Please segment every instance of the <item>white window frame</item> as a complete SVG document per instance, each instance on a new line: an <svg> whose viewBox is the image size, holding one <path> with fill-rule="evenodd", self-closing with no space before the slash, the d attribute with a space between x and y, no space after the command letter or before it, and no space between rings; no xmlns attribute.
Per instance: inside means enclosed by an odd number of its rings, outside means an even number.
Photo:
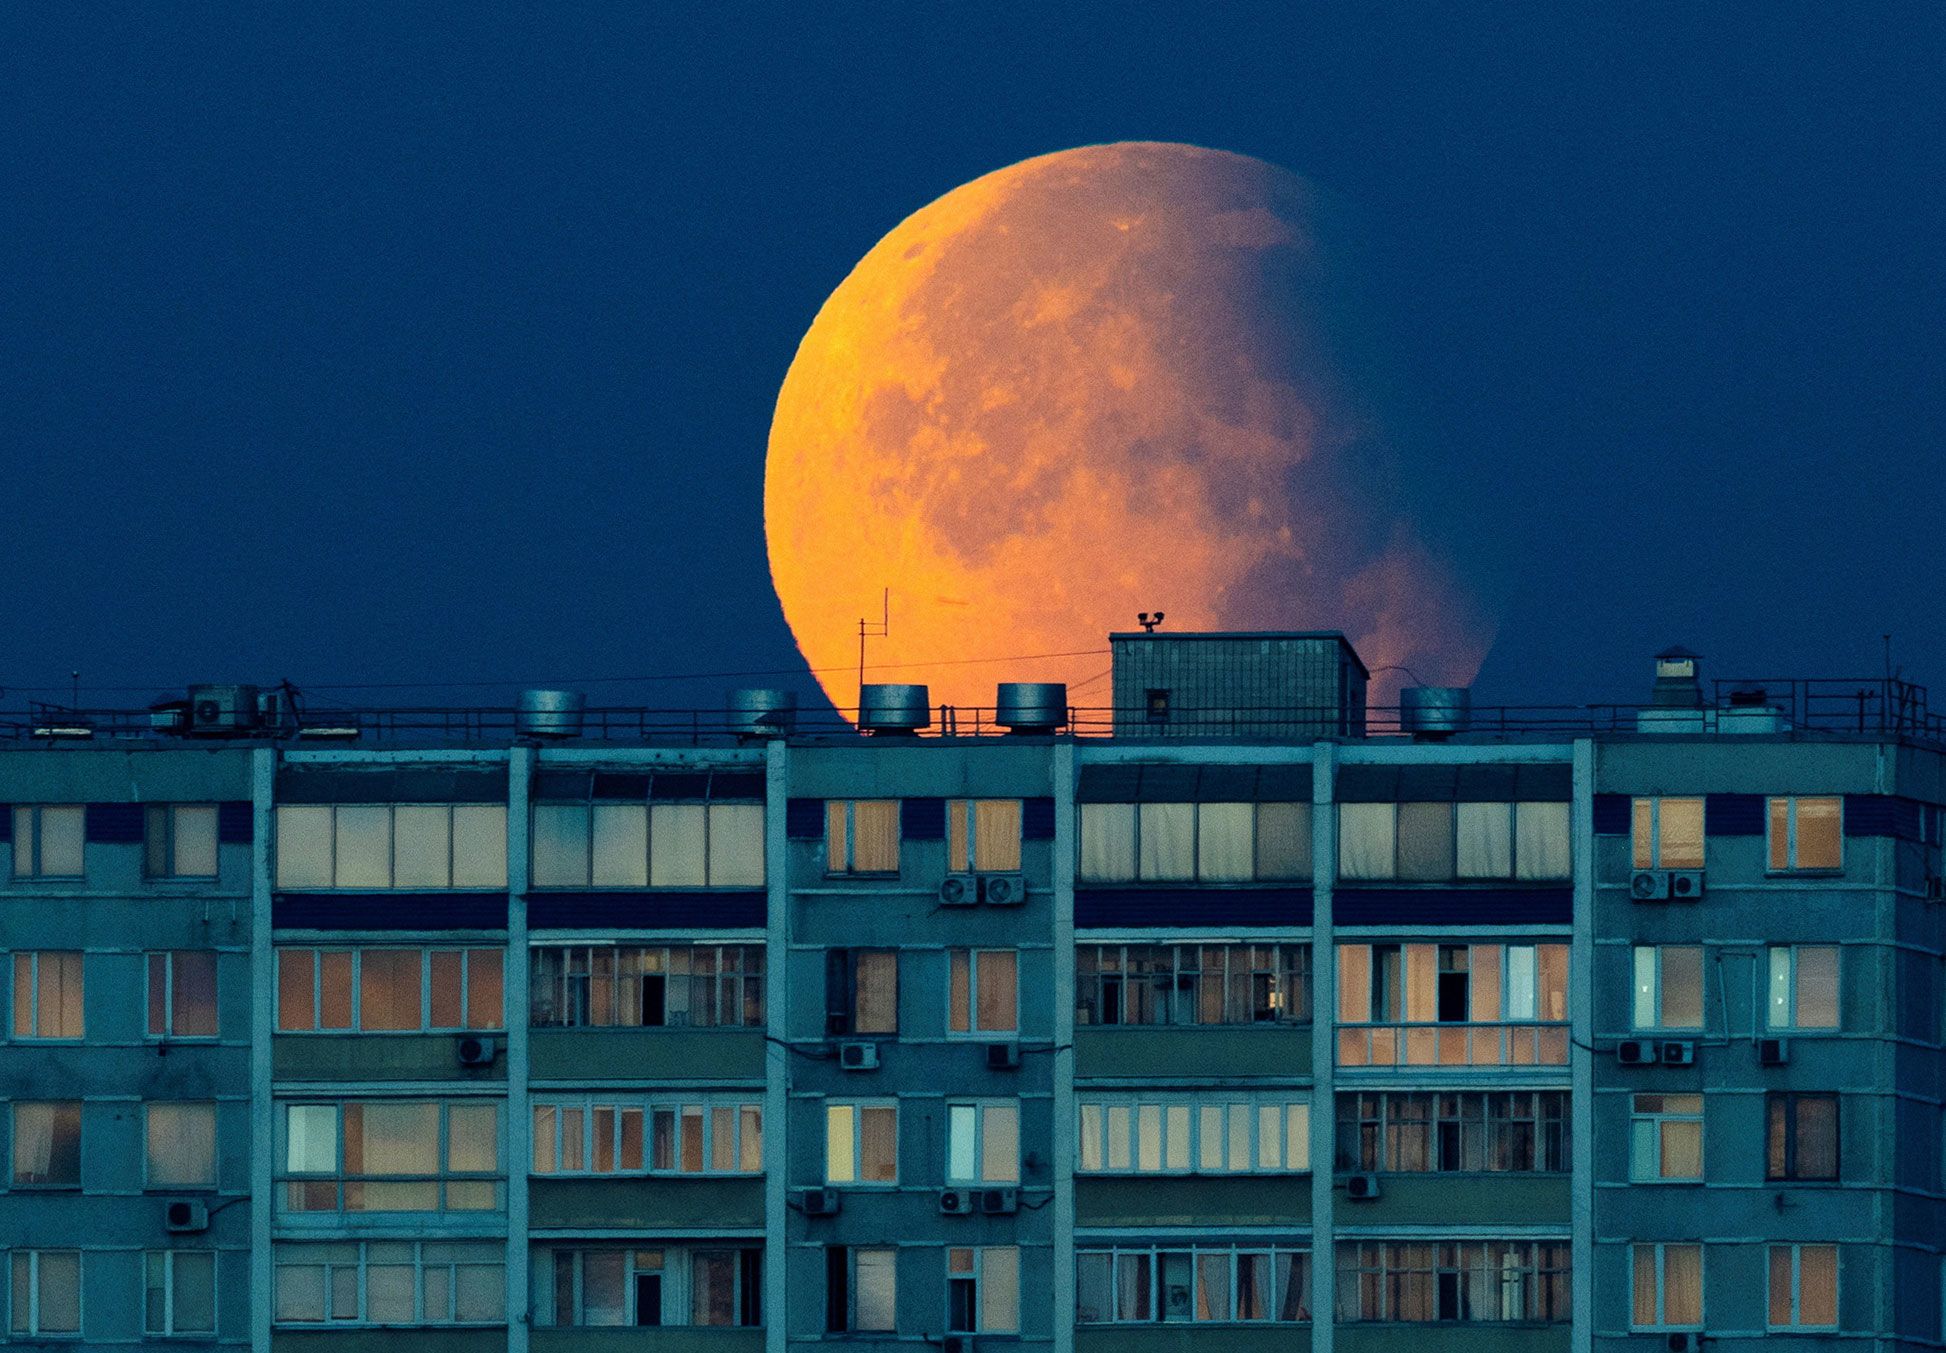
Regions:
<svg viewBox="0 0 1946 1353"><path fill-rule="evenodd" d="M144 1189L152 1191L196 1192L213 1191L218 1187L221 1156L219 1136L220 1122L217 1100L189 1101L146 1101L143 1106L143 1171ZM158 1181L151 1178L154 1152L151 1143L153 1111L159 1108L208 1111L211 1149L206 1182Z"/></svg>
<svg viewBox="0 0 1946 1353"><path fill-rule="evenodd" d="M948 1039L970 1041L1004 1041L1019 1036L1020 950L984 946L976 948L954 948L947 950L948 968L946 1030ZM1003 954L1011 957L1014 973L1014 998L1011 1022L1004 1028L982 1028L978 1026L980 1006L979 958L991 954ZM957 1029L952 975L954 966L963 961L966 969L967 1027Z"/></svg>
<svg viewBox="0 0 1946 1353"><path fill-rule="evenodd" d="M277 1189L277 1213L286 1222L321 1219L319 1224L347 1216L492 1216L505 1211L507 1182L507 1100L496 1096L414 1096L326 1097L294 1096L276 1101L274 1182ZM364 1173L352 1176L345 1171L346 1137L343 1112L350 1105L425 1105L437 1106L437 1158L434 1170L427 1174L399 1175ZM455 1172L449 1167L452 1107L491 1107L495 1116L495 1168L484 1172ZM293 1108L332 1108L333 1165L330 1171L294 1171L289 1168L289 1113ZM437 1189L436 1207L397 1212L346 1208L346 1186L356 1183L396 1184L433 1183ZM334 1208L293 1208L288 1205L291 1185L332 1184L335 1188ZM490 1208L450 1207L447 1200L450 1185L488 1184L496 1201Z"/></svg>
<svg viewBox="0 0 1946 1353"><path fill-rule="evenodd" d="M221 835L220 806L214 803L169 803L144 804L143 866L145 879L156 883L176 880L208 882L217 878L221 870ZM183 810L209 813L213 870L207 872L189 872L180 868L180 817ZM157 867L159 853L162 867Z"/></svg>
<svg viewBox="0 0 1946 1353"><path fill-rule="evenodd" d="M948 855L947 871L958 873L1015 873L1022 869L1022 842L1024 838L1024 800L1017 798L969 798L946 800ZM982 807L991 804L1011 805L1014 815L1015 834L1011 862L991 863L978 859L979 823Z"/></svg>
<svg viewBox="0 0 1946 1353"><path fill-rule="evenodd" d="M896 1189L899 1183L900 1125L897 1099L878 1098L874 1099L826 1099L825 1104L825 1131L826 1161L824 1179L826 1185L868 1189ZM890 1110L893 1115L892 1178L884 1180L869 1180L863 1177L863 1134L864 1112L868 1109ZM832 1110L849 1108L851 1141L847 1177L836 1177L830 1152L833 1133Z"/></svg>
<svg viewBox="0 0 1946 1353"><path fill-rule="evenodd" d="M1677 1094L1643 1092L1630 1094L1630 1182L1647 1184L1691 1184L1703 1182L1706 1172L1703 1168L1703 1153L1706 1148L1705 1099L1701 1092ZM1664 1132L1669 1125L1695 1123L1698 1136L1698 1172L1693 1175L1666 1175L1661 1172L1664 1147ZM1694 1111L1671 1111L1665 1107L1653 1110L1642 1108L1641 1101L1652 1099L1665 1101L1672 1099L1693 1099L1698 1103ZM1653 1153L1653 1169L1647 1166L1641 1156L1645 1148Z"/></svg>
<svg viewBox="0 0 1946 1353"><path fill-rule="evenodd" d="M1842 874L1846 863L1845 813L1843 796L1831 794L1771 795L1765 801L1766 873L1772 876L1789 875L1805 875L1826 876ZM1838 862L1833 865L1803 865L1799 863L1798 810L1800 803L1806 799L1836 804L1837 818ZM1786 821L1785 864L1779 866L1772 863L1775 846L1774 805L1780 802L1786 804Z"/></svg>
<svg viewBox="0 0 1946 1353"><path fill-rule="evenodd" d="M948 1100L945 1160L945 1181L952 1186L1019 1185L1021 1181L1022 1129L1020 1100ZM1014 1125L1013 1172L1009 1175L989 1176L985 1174L990 1115L997 1113L1012 1113ZM958 1151L960 1131L958 1124L965 1122L970 1111L972 1125L972 1140L969 1145L975 1168L970 1175L956 1170L954 1158Z"/></svg>
<svg viewBox="0 0 1946 1353"><path fill-rule="evenodd" d="M23 1258L27 1261L28 1308L24 1313L17 1309L9 1310L9 1328L11 1333L43 1338L72 1338L79 1343L86 1328L86 1263L84 1250L76 1248L44 1247L20 1247L11 1251L9 1259L9 1276L10 1292L17 1284L14 1271ZM76 1281L76 1323L74 1329L48 1329L43 1327L41 1316L42 1262L48 1256L73 1257Z"/></svg>
<svg viewBox="0 0 1946 1353"><path fill-rule="evenodd" d="M1297 800L1226 800L1154 803L1084 802L1077 806L1076 878L1082 884L1144 883L1234 885L1257 883L1301 884L1311 882L1315 868L1315 857L1307 844L1305 869L1289 873L1265 872L1260 867L1262 848L1261 810L1266 806L1299 807L1314 815L1316 809L1311 803ZM1249 875L1205 880L1202 859L1202 810L1207 806L1240 806L1250 809ZM1145 875L1142 866L1143 809L1187 808L1188 812L1188 852L1190 863L1188 874ZM1099 815L1111 810L1126 814L1131 872L1125 875L1119 873L1098 875L1089 874L1083 838L1109 828ZM1098 818L1092 826L1088 821L1091 815ZM1119 837L1122 824L1113 827Z"/></svg>
<svg viewBox="0 0 1946 1353"><path fill-rule="evenodd" d="M1699 1242L1632 1242L1627 1250L1630 1279L1630 1329L1635 1330L1701 1330L1707 1319L1707 1247ZM1698 1320L1692 1323L1670 1323L1666 1318L1666 1253L1672 1249L1696 1249L1698 1256ZM1656 1322L1650 1325L1636 1324L1634 1318L1637 1274L1636 1251L1645 1247L1654 1249Z"/></svg>
<svg viewBox="0 0 1946 1353"><path fill-rule="evenodd" d="M1312 1273L1310 1247L1274 1242L1207 1245L1186 1240L1180 1244L1140 1245L1096 1245L1083 1240L1076 1243L1076 1326L1084 1329L1117 1326L1146 1327L1157 1325L1256 1328L1260 1326L1307 1326L1315 1322L1309 1317ZM1191 1277L1190 1319L1168 1320L1163 1312L1159 1257L1160 1253L1189 1253ZM1262 1320L1237 1318L1240 1257L1246 1255L1266 1255L1272 1283L1265 1308L1271 1313ZM1229 1289L1226 1320L1197 1320L1196 1292L1204 1277L1200 1257L1219 1254L1228 1255ZM1090 1255L1107 1257L1109 1310L1105 1319L1082 1321L1079 1310L1081 1261ZM1146 1317L1123 1319L1118 1312L1121 1287L1120 1269L1125 1263L1146 1269L1152 1313ZM1300 1302L1308 1318L1283 1321L1276 1315L1287 1289L1278 1288L1279 1259L1287 1255L1302 1260L1293 1265L1302 1280Z"/></svg>
<svg viewBox="0 0 1946 1353"><path fill-rule="evenodd" d="M1841 1292L1842 1247L1835 1242L1785 1242L1766 1244L1766 1289L1765 1298L1766 1330L1775 1332L1796 1331L1833 1331L1839 1328L1837 1317ZM1834 1319L1827 1323L1810 1323L1802 1320L1802 1285L1801 1262L1805 1249L1829 1249L1832 1254L1832 1307ZM1770 1260L1777 1250L1787 1250L1790 1255L1791 1272L1790 1321L1784 1325L1770 1322Z"/></svg>
<svg viewBox="0 0 1946 1353"><path fill-rule="evenodd" d="M1075 1171L1076 1175L1135 1176L1174 1175L1302 1175L1310 1173L1310 1104L1308 1096L1271 1092L1258 1093L1190 1092L1144 1096L1084 1094L1076 1100L1077 1149ZM1280 1129L1275 1153L1265 1152L1265 1116L1274 1112ZM1145 1137L1151 1126L1157 1131L1154 1168L1143 1165ZM1128 1151L1126 1166L1117 1164L1117 1119L1125 1125ZM1242 1144L1248 1163L1241 1167L1232 1166L1239 1119L1244 1125ZM1207 1137L1215 1123L1217 1155L1212 1164ZM1294 1139L1303 1154L1302 1164L1292 1164L1289 1148Z"/></svg>
<svg viewBox="0 0 1946 1353"><path fill-rule="evenodd" d="M277 805L274 816L274 844L281 846L287 823L299 820L286 814L322 812L327 815L329 878L323 882L288 879L283 871L281 849L273 858L273 887L279 891L425 892L504 891L508 885L505 851L507 806L503 803L350 803ZM400 883L397 878L398 854L397 811L401 810L447 809L446 883ZM385 882L355 883L342 881L337 849L339 812L346 810L383 810L386 814L386 877ZM498 830L486 829L483 839L500 841L503 853L497 858L498 871L477 874L460 883L458 878L461 855L457 843L454 811L464 809L499 815Z"/></svg>
<svg viewBox="0 0 1946 1353"><path fill-rule="evenodd" d="M1631 798L1631 867L1656 869L1663 868L1695 869L1704 867L1708 849L1707 810L1705 797L1697 795L1639 795ZM1703 849L1703 858L1693 863L1687 862L1666 866L1662 859L1661 826L1662 807L1665 802L1694 803L1699 817L1699 839ZM1650 828L1647 865L1637 863L1635 834L1637 818L1641 804L1648 804Z"/></svg>
<svg viewBox="0 0 1946 1353"><path fill-rule="evenodd" d="M86 1036L86 981L88 964L85 950L16 950L12 952L13 1014L9 1022L12 1040L21 1042L74 1043L84 1041ZM40 1030L41 1018L40 988L42 960L47 957L64 958L69 956L78 958L81 992L82 1029L74 1034L43 1034ZM30 1032L21 1032L19 1016L23 1009L20 984L23 958L31 976L24 1009L30 1018Z"/></svg>
<svg viewBox="0 0 1946 1353"><path fill-rule="evenodd" d="M488 1239L465 1237L433 1240L299 1240L278 1242L272 1246L272 1323L275 1328L299 1330L365 1327L377 1327L369 1318L368 1272L370 1268L395 1266L389 1262L377 1266L370 1262L370 1245L410 1246L412 1256L414 1325L447 1328L484 1328L507 1323L505 1292L505 1244ZM428 1318L425 1309L425 1275L430 1269L447 1271L447 1311L456 1312L458 1297L457 1269L462 1266L500 1269L501 1313L481 1321L461 1321L455 1318ZM318 1320L284 1320L276 1317L277 1285L285 1268L324 1266L324 1315ZM356 1314L336 1319L331 1315L332 1273L346 1269L355 1272ZM483 1251L478 1258L425 1259L427 1246L436 1250L471 1245ZM352 1249L351 1258L286 1259L293 1251Z"/></svg>
<svg viewBox="0 0 1946 1353"><path fill-rule="evenodd" d="M145 1038L152 1042L215 1042L221 1036L221 957L217 950L152 950L145 952ZM176 992L176 957L180 954L208 956L212 967L212 1012L216 1028L209 1034L185 1034L177 1031L178 1015ZM147 1010L153 1004L157 959L161 960L165 1029L160 1033L147 1028Z"/></svg>
<svg viewBox="0 0 1946 1353"><path fill-rule="evenodd" d="M278 945L275 950L277 1021L281 1026L282 961L283 954L301 952L310 954L312 1027L300 1029L276 1028L277 1036L347 1035L380 1036L432 1032L498 1032L506 1029L506 946L485 942L473 945L436 944ZM419 957L419 1024L415 1029L363 1029L363 957L369 952L416 952ZM498 954L501 968L501 1021L489 1024L472 1020L471 999L472 953L489 951ZM433 1022L432 966L434 953L457 953L460 957L460 994L464 1018L462 1024L450 1026ZM321 1025L324 1004L323 955L340 953L350 955L349 1025L343 1029Z"/></svg>
<svg viewBox="0 0 1946 1353"><path fill-rule="evenodd" d="M544 1114L552 1117L547 1133L552 1145L553 1166L541 1170L531 1158L527 1169L534 1177L744 1177L763 1174L763 1102L743 1096L623 1098L534 1095L531 1105L533 1155L538 1156L543 1138L541 1124ZM643 1161L641 1169L626 1169L621 1166L624 1114L640 1114ZM673 1115L672 1158L675 1164L666 1169L655 1167L654 1123L657 1112ZM609 1112L609 1156L615 1167L608 1170L597 1169L597 1110ZM724 1168L715 1165L719 1117L729 1114L731 1166ZM698 1126L701 1170L686 1170L681 1164L692 1121ZM581 1165L569 1168L564 1162L571 1159L567 1137L568 1115L576 1115ZM745 1164L746 1122L749 1114L756 1115L756 1161Z"/></svg>
<svg viewBox="0 0 1946 1353"><path fill-rule="evenodd" d="M83 1187L86 1163L85 1146L86 1101L81 1099L63 1100L15 1099L8 1104L9 1155L6 1173L7 1189L23 1192L77 1192ZM52 1110L72 1104L76 1110L76 1175L73 1181L56 1181L38 1182L21 1180L16 1172L21 1134L19 1115L21 1108L45 1107ZM54 1127L50 1121L50 1135Z"/></svg>
<svg viewBox="0 0 1946 1353"><path fill-rule="evenodd" d="M1020 1245L998 1245L976 1246L950 1245L946 1247L946 1317L944 1328L949 1334L1016 1334L1020 1332L1021 1298ZM1010 1252L1014 1266L1014 1309L1011 1323L1004 1325L987 1325L986 1320L986 1303L988 1255L995 1252ZM973 1309L972 1329L956 1329L952 1320L952 1286L954 1282L967 1280L967 1274L954 1272L952 1265L954 1253L970 1251L972 1258Z"/></svg>
<svg viewBox="0 0 1946 1353"><path fill-rule="evenodd" d="M12 877L17 881L68 881L85 879L87 844L85 804L13 804L12 837L13 860ZM49 812L71 814L81 834L80 849L82 869L74 873L49 873L42 868L45 850L46 816Z"/></svg>
<svg viewBox="0 0 1946 1353"><path fill-rule="evenodd" d="M1699 944L1639 944L1632 947L1631 992L1631 1029L1645 1032L1700 1032L1708 1027L1707 993L1707 947ZM1664 952L1670 949L1695 949L1699 955L1697 1004L1701 1022L1694 1025L1670 1025L1661 1022L1664 1006ZM1654 1011L1656 1023L1640 1023L1641 1002L1645 994L1644 955L1650 955L1652 970L1646 992Z"/></svg>
<svg viewBox="0 0 1946 1353"><path fill-rule="evenodd" d="M143 1333L149 1337L216 1337L219 1318L220 1265L216 1251L204 1249L163 1249L144 1251L143 1262L144 1268ZM212 1321L207 1329L176 1329L176 1298L178 1257L190 1254L206 1257L210 1260L209 1301ZM150 1289L150 1265L159 1262L162 1267L162 1323L160 1329L151 1323L147 1306L147 1296Z"/></svg>
<svg viewBox="0 0 1946 1353"><path fill-rule="evenodd" d="M1843 989L1842 970L1843 946L1835 944L1786 944L1768 946L1766 1028L1781 1033L1835 1034L1841 1030ZM1804 950L1830 950L1833 955L1833 970L1837 985L1833 994L1838 1020L1830 1025L1803 1025L1798 1022L1799 1010L1800 956ZM1780 975L1788 1005L1783 1023L1778 1021ZM1783 962L1783 972L1778 971L1780 958Z"/></svg>

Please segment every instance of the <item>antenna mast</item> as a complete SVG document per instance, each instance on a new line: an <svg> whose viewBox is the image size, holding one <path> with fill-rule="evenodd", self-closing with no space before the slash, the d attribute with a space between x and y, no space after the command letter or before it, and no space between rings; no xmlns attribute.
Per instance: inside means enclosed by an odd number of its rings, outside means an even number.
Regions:
<svg viewBox="0 0 1946 1353"><path fill-rule="evenodd" d="M858 684L859 688L859 705L862 710L864 677L866 662L866 642L869 637L885 637L889 635L889 586L882 593L882 615L880 621L872 622L862 616L858 622L859 648Z"/></svg>

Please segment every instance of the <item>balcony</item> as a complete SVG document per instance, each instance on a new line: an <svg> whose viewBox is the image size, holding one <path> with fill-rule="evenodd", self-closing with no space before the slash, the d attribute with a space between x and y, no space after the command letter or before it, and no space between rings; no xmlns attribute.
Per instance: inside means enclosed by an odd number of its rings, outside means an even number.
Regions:
<svg viewBox="0 0 1946 1353"><path fill-rule="evenodd" d="M751 1028L628 1027L534 1028L530 1035L530 1077L535 1081L573 1080L586 1083L620 1079L630 1081L737 1080L761 1082L765 1076L765 1035L763 1029Z"/></svg>
<svg viewBox="0 0 1946 1353"><path fill-rule="evenodd" d="M1310 1024L1267 1023L1258 1025L1101 1025L1077 1027L1074 1035L1076 1078L1308 1077L1312 1070L1311 1028Z"/></svg>
<svg viewBox="0 0 1946 1353"><path fill-rule="evenodd" d="M1348 1024L1338 1027L1337 1062L1343 1068L1425 1067L1453 1070L1510 1067L1567 1067L1570 1031L1568 1023L1426 1023Z"/></svg>

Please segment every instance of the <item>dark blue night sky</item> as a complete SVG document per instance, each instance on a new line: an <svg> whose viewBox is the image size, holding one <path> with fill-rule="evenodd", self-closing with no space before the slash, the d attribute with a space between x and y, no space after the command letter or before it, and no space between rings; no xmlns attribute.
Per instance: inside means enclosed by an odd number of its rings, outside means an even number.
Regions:
<svg viewBox="0 0 1946 1353"><path fill-rule="evenodd" d="M1886 630L1908 675L1946 687L1943 318L1946 313L1946 21L1937 7L1218 7L840 6L20 5L0 8L0 706L83 672L84 701L135 701L188 680L500 684L331 696L503 702L513 683L782 669L811 690L769 585L760 512L764 443L778 384L820 301L885 230L952 186L1029 155L1100 140L1183 140L1265 157L1331 188L1362 217L1377 325L1390 336L1390 425L1425 532L1507 597L1480 699L1595 701L1644 695L1649 652L1676 640L1706 653L1713 672L1877 673ZM730 679L589 686L599 701L711 702Z"/></svg>

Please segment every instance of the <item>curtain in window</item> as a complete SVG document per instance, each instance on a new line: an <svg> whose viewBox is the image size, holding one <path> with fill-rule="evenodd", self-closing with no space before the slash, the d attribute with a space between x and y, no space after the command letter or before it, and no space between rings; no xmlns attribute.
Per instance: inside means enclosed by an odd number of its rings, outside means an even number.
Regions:
<svg viewBox="0 0 1946 1353"><path fill-rule="evenodd" d="M1137 806L1139 825L1139 874L1144 880L1185 881L1194 876L1195 804L1145 803Z"/></svg>
<svg viewBox="0 0 1946 1353"><path fill-rule="evenodd" d="M335 831L334 845L335 855L334 883L341 887L389 887L391 883L392 810L389 806L366 805L338 805L334 811Z"/></svg>
<svg viewBox="0 0 1946 1353"><path fill-rule="evenodd" d="M1018 1110L1013 1105L996 1105L984 1106L982 1126L980 1177L984 1182L1013 1183L1019 1181L1019 1133Z"/></svg>
<svg viewBox="0 0 1946 1353"><path fill-rule="evenodd" d="M1306 803L1266 803L1255 805L1256 835L1255 875L1259 880L1307 879L1312 872L1311 805Z"/></svg>
<svg viewBox="0 0 1946 1353"><path fill-rule="evenodd" d="M218 844L217 809L212 805L180 805L173 808L173 855L170 872L179 877L214 877L218 871Z"/></svg>
<svg viewBox="0 0 1946 1353"><path fill-rule="evenodd" d="M1699 1028L1703 1026L1702 967L1702 949L1696 946L1662 946L1659 951L1661 959L1661 1026L1671 1028Z"/></svg>
<svg viewBox="0 0 1946 1353"><path fill-rule="evenodd" d="M1345 879L1386 879L1394 876L1396 816L1394 805L1386 803L1347 803L1339 805L1339 875Z"/></svg>
<svg viewBox="0 0 1946 1353"><path fill-rule="evenodd" d="M1800 1028L1837 1028L1840 1022L1838 1000L1840 950L1835 946L1803 946L1795 951L1796 982L1794 1026Z"/></svg>
<svg viewBox="0 0 1946 1353"><path fill-rule="evenodd" d="M1362 944L1340 944L1338 948L1339 971L1338 976L1338 1018L1341 1023L1359 1024L1371 1021L1371 946Z"/></svg>
<svg viewBox="0 0 1946 1353"><path fill-rule="evenodd" d="M1011 1032L1017 1027L1017 955L1011 951L980 951L975 956L977 979L977 1008L976 1029L986 1032Z"/></svg>
<svg viewBox="0 0 1946 1353"><path fill-rule="evenodd" d="M1399 878L1411 881L1442 881L1452 878L1454 869L1454 805L1448 802L1408 802L1397 804L1397 869Z"/></svg>
<svg viewBox="0 0 1946 1353"><path fill-rule="evenodd" d="M399 887L428 887L441 888L451 885L451 809L449 805L398 805L393 811L394 844L392 882Z"/></svg>
<svg viewBox="0 0 1946 1353"><path fill-rule="evenodd" d="M1135 805L1129 804L1085 803L1080 806L1081 880L1091 882L1114 882L1129 881L1135 879Z"/></svg>
<svg viewBox="0 0 1946 1353"><path fill-rule="evenodd" d="M692 1324L702 1326L728 1326L736 1324L735 1282L737 1265L736 1252L724 1250L698 1250L692 1255Z"/></svg>
<svg viewBox="0 0 1946 1353"><path fill-rule="evenodd" d="M648 884L649 836L649 812L647 803L598 803L591 806L591 846L590 879L595 887L642 887Z"/></svg>
<svg viewBox="0 0 1946 1353"><path fill-rule="evenodd" d="M208 1037L217 1035L216 978L217 961L214 953L179 951L170 954L173 1001L173 1032L183 1037Z"/></svg>
<svg viewBox="0 0 1946 1353"><path fill-rule="evenodd" d="M1405 1002L1404 1019L1409 1022L1432 1022L1437 1018L1438 946L1424 944L1404 945L1405 979Z"/></svg>
<svg viewBox="0 0 1946 1353"><path fill-rule="evenodd" d="M982 1331L1011 1332L1018 1328L1019 1291L1018 1282L1018 1251L1014 1246L985 1248L981 1253L979 1326Z"/></svg>
<svg viewBox="0 0 1946 1353"><path fill-rule="evenodd" d="M1198 846L1197 876L1204 881L1248 881L1253 877L1255 865L1254 831L1256 810L1250 803L1204 803L1196 807Z"/></svg>
<svg viewBox="0 0 1946 1353"><path fill-rule="evenodd" d="M977 800L973 805L973 863L978 870L1008 872L1020 869L1021 843L1021 804L1019 800Z"/></svg>
<svg viewBox="0 0 1946 1353"><path fill-rule="evenodd" d="M1702 1301L1702 1247L1695 1245L1667 1245L1663 1251L1663 1323L1667 1325L1693 1325L1701 1323Z"/></svg>
<svg viewBox="0 0 1946 1353"><path fill-rule="evenodd" d="M896 1294L896 1249L860 1249L854 1251L854 1313L853 1328L860 1331L892 1331L895 1326Z"/></svg>
<svg viewBox="0 0 1946 1353"><path fill-rule="evenodd" d="M1796 852L1795 867L1801 869L1838 869L1842 862L1841 800L1834 797L1800 798L1796 800Z"/></svg>
<svg viewBox="0 0 1946 1353"><path fill-rule="evenodd" d="M1456 805L1456 845L1457 875L1461 878L1508 878L1513 873L1512 828L1511 804L1496 802L1463 802Z"/></svg>
<svg viewBox="0 0 1946 1353"><path fill-rule="evenodd" d="M865 1182L893 1182L897 1176L897 1114L895 1108L874 1106L862 1109L860 1116L861 1151L863 1167L861 1174Z"/></svg>
<svg viewBox="0 0 1946 1353"><path fill-rule="evenodd" d="M345 1172L352 1175L432 1175L438 1172L439 1144L438 1140L439 1104L430 1102L406 1103L367 1103L344 1106Z"/></svg>
<svg viewBox="0 0 1946 1353"><path fill-rule="evenodd" d="M452 807L453 885L464 888L505 888L507 883L507 818L505 805L459 804Z"/></svg>
<svg viewBox="0 0 1946 1353"><path fill-rule="evenodd" d="M1123 1322L1146 1321L1153 1317L1152 1287L1153 1283L1152 1258L1146 1254L1125 1254L1116 1257L1116 1319Z"/></svg>
<svg viewBox="0 0 1946 1353"><path fill-rule="evenodd" d="M78 1138L78 1105L16 1102L13 1107L13 1181L19 1184L41 1184L65 1182L64 1173L56 1168L55 1144L58 1133L57 1120L72 1112Z"/></svg>
<svg viewBox="0 0 1946 1353"><path fill-rule="evenodd" d="M1561 944L1542 944L1534 947L1538 968L1538 993L1539 1001L1538 1018L1549 1021L1564 1021L1568 1019L1566 1004L1567 992L1569 947Z"/></svg>
<svg viewBox="0 0 1946 1353"><path fill-rule="evenodd" d="M1569 804L1552 802L1522 802L1515 805L1515 837L1517 844L1517 877L1529 880L1566 880L1571 874L1571 816Z"/></svg>
<svg viewBox="0 0 1946 1353"><path fill-rule="evenodd" d="M650 882L652 886L701 887L707 882L706 865L707 806L702 804L669 803L652 805L650 815Z"/></svg>
<svg viewBox="0 0 1946 1353"><path fill-rule="evenodd" d="M712 886L761 886L765 879L764 811L762 804L714 804L709 809L708 877Z"/></svg>
<svg viewBox="0 0 1946 1353"><path fill-rule="evenodd" d="M359 1025L361 1029L375 1031L416 1031L422 1027L421 999L423 953L416 949L392 950L366 949L359 955Z"/></svg>
<svg viewBox="0 0 1946 1353"><path fill-rule="evenodd" d="M854 1033L890 1033L897 1029L897 954L890 951L857 951L854 957Z"/></svg>
<svg viewBox="0 0 1946 1353"><path fill-rule="evenodd" d="M212 1187L215 1183L215 1107L210 1104L150 1104L147 1109L147 1181L151 1186L174 1187Z"/></svg>
<svg viewBox="0 0 1946 1353"><path fill-rule="evenodd" d="M590 880L589 857L590 810L585 804L535 804L532 810L531 855L532 880L535 886L586 886Z"/></svg>
<svg viewBox="0 0 1946 1353"><path fill-rule="evenodd" d="M1664 798L1655 801L1658 849L1655 866L1663 868L1702 868L1704 861L1705 800L1699 798Z"/></svg>
<svg viewBox="0 0 1946 1353"><path fill-rule="evenodd" d="M80 1331L80 1256L77 1251L37 1251L38 1265L38 1328L41 1333L72 1333ZM17 1323L27 1312L17 1280L14 1307ZM16 1265L28 1252L16 1251Z"/></svg>
<svg viewBox="0 0 1946 1353"><path fill-rule="evenodd" d="M1797 1323L1808 1326L1837 1326L1838 1249L1835 1245L1805 1245L1798 1247L1798 1310Z"/></svg>

